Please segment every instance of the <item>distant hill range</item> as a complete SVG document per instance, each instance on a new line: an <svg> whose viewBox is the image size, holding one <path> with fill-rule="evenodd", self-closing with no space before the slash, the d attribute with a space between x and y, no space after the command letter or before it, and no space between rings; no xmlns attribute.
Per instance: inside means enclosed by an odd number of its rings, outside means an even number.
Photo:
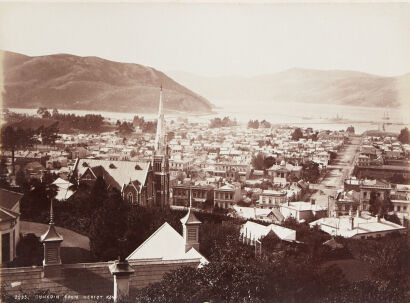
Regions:
<svg viewBox="0 0 410 303"><path fill-rule="evenodd" d="M363 106L388 107L397 107L403 104L410 104L410 74L396 77L384 77L353 71L329 70L330 71L294 68L273 74L269 74L252 77L204 77L184 72L166 72L169 76L217 104L217 100L238 100L284 102L293 102Z"/></svg>
<svg viewBox="0 0 410 303"><path fill-rule="evenodd" d="M209 101L178 83L160 71L150 67L129 63L119 63L95 57L82 57L65 54L61 54L32 57L10 52L3 52L4 56L3 64L5 89L3 95L3 99L5 107L32 108L44 107L51 108L122 112L157 112L159 100L159 88L162 83L164 94L164 105L165 111L207 113L211 112L213 106Z"/></svg>

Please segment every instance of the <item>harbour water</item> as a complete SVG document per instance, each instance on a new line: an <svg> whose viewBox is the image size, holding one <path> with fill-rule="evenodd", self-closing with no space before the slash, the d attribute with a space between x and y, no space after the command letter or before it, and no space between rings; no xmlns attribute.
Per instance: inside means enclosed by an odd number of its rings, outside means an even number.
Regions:
<svg viewBox="0 0 410 303"><path fill-rule="evenodd" d="M402 128L410 126L410 108L385 108L322 104L300 103L285 103L241 101L219 100L213 103L218 106L213 113L200 115L196 114L189 114L189 120L193 122L205 122L216 117L222 118L228 115L231 119L235 119L240 123L247 123L250 119L265 120L274 124L298 125L301 127L311 127L315 129L343 130L351 125L355 127L356 133L361 133L367 130L379 130L383 128L383 122L385 131L398 133ZM62 113L72 113L77 115L96 114L100 114L107 119L115 121L118 120L132 120L135 115L143 116L147 120L152 120L156 119L156 114L152 113L130 113L97 111L77 110L58 110ZM37 109L32 109L10 108L11 111L32 115L36 113ZM171 113L166 115L167 120L177 119L179 117L187 118L187 113Z"/></svg>

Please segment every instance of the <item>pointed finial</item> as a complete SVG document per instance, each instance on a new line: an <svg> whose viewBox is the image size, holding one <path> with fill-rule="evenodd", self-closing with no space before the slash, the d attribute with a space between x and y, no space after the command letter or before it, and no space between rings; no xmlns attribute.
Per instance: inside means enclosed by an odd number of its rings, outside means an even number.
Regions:
<svg viewBox="0 0 410 303"><path fill-rule="evenodd" d="M53 205L53 200L51 199L50 214L50 223L48 224L52 225L54 224L54 220Z"/></svg>
<svg viewBox="0 0 410 303"><path fill-rule="evenodd" d="M190 206L189 206L191 209L192 205L192 189L190 186Z"/></svg>

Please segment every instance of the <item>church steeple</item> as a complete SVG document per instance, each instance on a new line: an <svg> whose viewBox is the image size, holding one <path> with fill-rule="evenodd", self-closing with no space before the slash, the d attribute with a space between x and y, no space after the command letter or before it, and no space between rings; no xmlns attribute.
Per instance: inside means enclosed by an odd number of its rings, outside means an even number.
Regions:
<svg viewBox="0 0 410 303"><path fill-rule="evenodd" d="M161 84L158 115L156 135L154 144L153 163L153 169L155 181L155 192L156 190L155 204L158 206L164 207L165 205L169 205L169 158L167 144L167 134L165 121L164 116L162 89L162 85Z"/></svg>
<svg viewBox="0 0 410 303"><path fill-rule="evenodd" d="M158 114L157 127L155 141L154 145L155 151L158 154L163 154L167 151L166 132L166 128L163 109L163 100L162 87L162 83L160 89L160 94L159 107Z"/></svg>

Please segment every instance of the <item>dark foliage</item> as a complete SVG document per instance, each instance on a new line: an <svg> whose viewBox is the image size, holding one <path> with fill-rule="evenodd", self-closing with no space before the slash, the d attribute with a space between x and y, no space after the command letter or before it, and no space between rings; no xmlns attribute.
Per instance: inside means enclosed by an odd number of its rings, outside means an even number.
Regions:
<svg viewBox="0 0 410 303"><path fill-rule="evenodd" d="M376 192L372 191L370 194L369 205L369 210L373 216L380 215L378 216L383 216L387 215L387 213L393 209L393 205L390 199L387 195L382 199L376 196Z"/></svg>
<svg viewBox="0 0 410 303"><path fill-rule="evenodd" d="M124 135L130 134L130 133L134 132L133 124L125 121L123 122L121 123L120 121L119 125L117 122L117 129L119 133L119 134Z"/></svg>
<svg viewBox="0 0 410 303"><path fill-rule="evenodd" d="M291 138L293 141L297 141L301 138L303 138L303 134L301 129L300 128L296 128L293 133L292 132Z"/></svg>
<svg viewBox="0 0 410 303"><path fill-rule="evenodd" d="M353 126L349 126L346 130L346 132L351 134L355 134L355 128Z"/></svg>
<svg viewBox="0 0 410 303"><path fill-rule="evenodd" d="M78 116L74 114L62 114L57 111L53 113L52 118L62 123L70 125L70 127L80 130L87 131L100 131L103 125L104 119L101 115L97 114L87 114L84 116Z"/></svg>
<svg viewBox="0 0 410 303"><path fill-rule="evenodd" d="M56 140L60 138L61 136L58 135L59 130L58 126L59 122L58 121L54 123L47 127L42 126L36 131L39 133L43 144L48 145L54 145Z"/></svg>
<svg viewBox="0 0 410 303"><path fill-rule="evenodd" d="M277 161L271 156L267 156L262 153L257 153L257 154L252 156L252 158L251 163L254 169L259 170L264 170L270 168Z"/></svg>
<svg viewBox="0 0 410 303"><path fill-rule="evenodd" d="M127 229L127 206L121 197L120 193L114 190L110 192L107 198L103 202L103 206L97 209L92 216L90 228L90 247L93 257L98 260L105 261L117 259L119 255L119 246L118 239L122 238Z"/></svg>
<svg viewBox="0 0 410 303"><path fill-rule="evenodd" d="M1 137L0 141L2 145L2 149L10 151L12 153L12 157L13 175L15 171L14 162L15 162L14 155L16 150L28 148L38 142L35 136L37 134L31 129L15 128L11 126L7 126L2 128L0 137Z"/></svg>
<svg viewBox="0 0 410 303"><path fill-rule="evenodd" d="M50 208L50 201L56 196L57 192L56 186L51 184L55 179L55 176L49 174L45 174L42 181L36 179L32 179L27 187L21 200L21 217L23 220L38 221L44 223L48 223L47 219L43 220L46 218Z"/></svg>
<svg viewBox="0 0 410 303"><path fill-rule="evenodd" d="M232 120L227 116L222 119L218 117L211 120L210 123L209 127L212 128L229 127L238 125L236 124L238 123L234 120Z"/></svg>
<svg viewBox="0 0 410 303"><path fill-rule="evenodd" d="M38 237L33 234L27 234L22 237L16 248L17 257L7 267L25 267L35 265L39 266L42 265L43 255L43 248L40 242Z"/></svg>
<svg viewBox="0 0 410 303"><path fill-rule="evenodd" d="M258 129L259 127L259 121L257 120L250 120L248 123L248 128Z"/></svg>
<svg viewBox="0 0 410 303"><path fill-rule="evenodd" d="M131 124L135 127L139 127L144 133L155 133L156 131L157 121L146 121L145 122L144 117L134 116L133 123Z"/></svg>
<svg viewBox="0 0 410 303"><path fill-rule="evenodd" d="M302 164L303 174L305 180L311 183L316 183L318 180L320 176L319 165L316 163L312 161L309 161Z"/></svg>
<svg viewBox="0 0 410 303"><path fill-rule="evenodd" d="M410 133L408 128L407 127L403 129L402 128L398 137L398 140L403 144L409 144L410 142Z"/></svg>

